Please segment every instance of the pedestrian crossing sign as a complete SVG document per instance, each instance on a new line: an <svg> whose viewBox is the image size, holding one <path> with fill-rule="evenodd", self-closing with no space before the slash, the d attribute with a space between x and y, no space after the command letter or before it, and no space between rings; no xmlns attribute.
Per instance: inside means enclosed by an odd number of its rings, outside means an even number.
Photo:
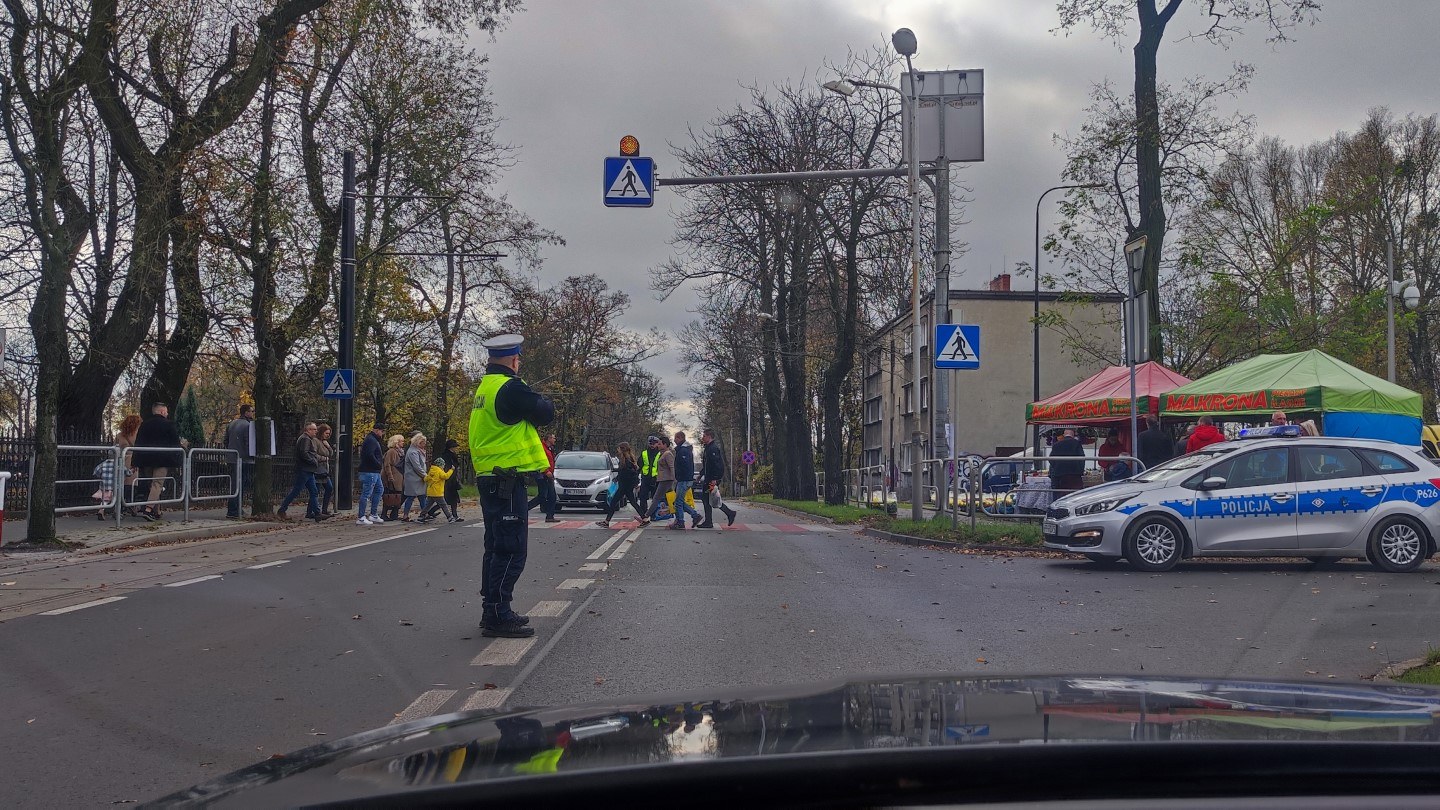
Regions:
<svg viewBox="0 0 1440 810"><path fill-rule="evenodd" d="M978 325L951 324L939 324L935 328L934 344L937 348L934 358L934 368L941 369L977 370L980 366L980 331Z"/></svg>
<svg viewBox="0 0 1440 810"><path fill-rule="evenodd" d="M608 207L651 207L654 202L654 162L652 158L638 157L606 157L604 164L604 204Z"/></svg>
<svg viewBox="0 0 1440 810"><path fill-rule="evenodd" d="M324 380L322 388L322 395L328 399L349 399L353 397L354 383L354 369L326 369L324 373Z"/></svg>

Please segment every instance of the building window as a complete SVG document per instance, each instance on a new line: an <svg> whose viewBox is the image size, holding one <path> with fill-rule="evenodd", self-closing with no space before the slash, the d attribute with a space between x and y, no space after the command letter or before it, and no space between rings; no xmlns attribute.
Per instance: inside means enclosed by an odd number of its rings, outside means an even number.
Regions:
<svg viewBox="0 0 1440 810"><path fill-rule="evenodd" d="M927 411L930 400L929 381L929 377L922 377L920 385L920 407L923 413Z"/></svg>
<svg viewBox="0 0 1440 810"><path fill-rule="evenodd" d="M864 407L864 424L868 425L881 422L881 401L878 397L866 401Z"/></svg>
<svg viewBox="0 0 1440 810"><path fill-rule="evenodd" d="M903 415L909 415L913 413L912 394L912 385L907 383L902 386L899 411Z"/></svg>

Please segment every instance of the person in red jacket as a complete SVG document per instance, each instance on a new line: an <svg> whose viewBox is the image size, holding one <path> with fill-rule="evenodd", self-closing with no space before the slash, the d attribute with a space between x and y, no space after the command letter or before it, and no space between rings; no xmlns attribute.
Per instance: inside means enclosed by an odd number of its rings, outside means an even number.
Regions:
<svg viewBox="0 0 1440 810"><path fill-rule="evenodd" d="M1194 432L1187 441L1186 452L1194 452L1214 443L1226 441L1224 434L1214 426L1212 416L1201 416L1198 420L1198 424Z"/></svg>

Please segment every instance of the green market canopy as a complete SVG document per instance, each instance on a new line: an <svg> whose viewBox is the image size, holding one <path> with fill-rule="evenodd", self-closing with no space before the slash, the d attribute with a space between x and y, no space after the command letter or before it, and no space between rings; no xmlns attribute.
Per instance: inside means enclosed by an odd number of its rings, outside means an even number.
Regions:
<svg viewBox="0 0 1440 810"><path fill-rule="evenodd" d="M1110 367L1058 394L1026 406L1026 423L1053 425L1068 424L1092 425L1129 420L1130 411L1129 366L1120 365ZM1136 397L1140 404L1140 414L1158 415L1161 398L1168 392L1191 381L1187 378L1154 361L1136 365Z"/></svg>
<svg viewBox="0 0 1440 810"><path fill-rule="evenodd" d="M1260 355L1171 390L1164 395L1162 414L1177 417L1262 415L1277 411L1323 413L1326 435L1367 437L1418 445L1423 411L1422 397L1415 392L1365 372L1318 350L1280 355Z"/></svg>

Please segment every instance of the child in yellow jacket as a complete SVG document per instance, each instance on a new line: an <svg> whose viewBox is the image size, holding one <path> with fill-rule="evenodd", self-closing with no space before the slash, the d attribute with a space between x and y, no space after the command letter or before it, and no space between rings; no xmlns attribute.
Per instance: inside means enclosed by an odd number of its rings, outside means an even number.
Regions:
<svg viewBox="0 0 1440 810"><path fill-rule="evenodd" d="M418 522L427 523L434 519L437 514L443 512L449 522L455 522L459 519L454 508L444 500L445 483L456 471L452 468L448 469L444 459L437 457L432 461L425 478L426 488L426 498Z"/></svg>

